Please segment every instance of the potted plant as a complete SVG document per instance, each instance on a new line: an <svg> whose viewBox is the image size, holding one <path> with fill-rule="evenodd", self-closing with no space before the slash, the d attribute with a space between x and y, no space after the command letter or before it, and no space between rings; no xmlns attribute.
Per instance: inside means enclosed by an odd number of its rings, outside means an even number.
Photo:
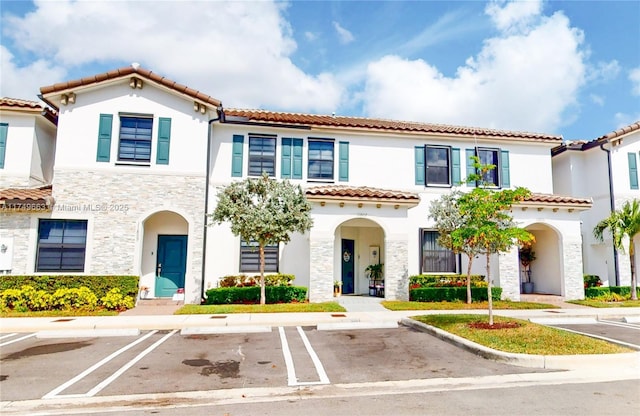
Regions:
<svg viewBox="0 0 640 416"><path fill-rule="evenodd" d="M372 264L366 267L365 270L366 275L369 277L369 296L384 296L384 290L383 267L383 263L378 263L376 264Z"/></svg>
<svg viewBox="0 0 640 416"><path fill-rule="evenodd" d="M341 295L342 281L336 281L338 280L334 281L333 290L334 288L333 294L334 292L334 297L337 297Z"/></svg>
<svg viewBox="0 0 640 416"><path fill-rule="evenodd" d="M536 258L535 252L532 250L532 246L529 244L522 247L519 251L519 256L520 262L523 267L523 272L525 279L522 285L522 292L526 294L533 293L534 288L534 284L531 280L531 264Z"/></svg>
<svg viewBox="0 0 640 416"><path fill-rule="evenodd" d="M139 290L140 294L140 299L146 299L148 295L149 289L149 287L147 286L140 286Z"/></svg>
<svg viewBox="0 0 640 416"><path fill-rule="evenodd" d="M383 271L383 266L382 262L377 264L372 264L368 266L365 270L365 272L370 279L375 280L380 280L382 279Z"/></svg>

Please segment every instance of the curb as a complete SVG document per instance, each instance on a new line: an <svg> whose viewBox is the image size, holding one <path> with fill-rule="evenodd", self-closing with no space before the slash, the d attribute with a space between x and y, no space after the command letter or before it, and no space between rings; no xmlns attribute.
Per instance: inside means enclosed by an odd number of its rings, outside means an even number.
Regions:
<svg viewBox="0 0 640 416"><path fill-rule="evenodd" d="M555 356L514 353L505 352L492 349L426 324L409 318L402 318L401 324L432 335L444 341L480 356L486 359L524 367L533 368L563 370L569 370L599 367L623 366L627 367L634 366L640 367L640 352L613 354L599 354L577 355Z"/></svg>

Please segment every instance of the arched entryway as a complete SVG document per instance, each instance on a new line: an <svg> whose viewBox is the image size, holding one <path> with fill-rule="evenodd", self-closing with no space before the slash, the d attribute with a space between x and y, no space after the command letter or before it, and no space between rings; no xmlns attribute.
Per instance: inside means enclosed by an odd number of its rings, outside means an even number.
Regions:
<svg viewBox="0 0 640 416"><path fill-rule="evenodd" d="M384 296L384 281L377 282L377 288L370 288L370 280L365 271L368 266L374 264L385 264L385 233L381 226L373 220L362 218L353 218L342 223L335 229L334 252L334 267L336 279L342 283L342 293L346 295L361 295ZM384 265L382 268L384 277Z"/></svg>
<svg viewBox="0 0 640 416"><path fill-rule="evenodd" d="M148 216L142 223L141 280L141 285L148 288L149 297L171 297L178 292L178 289L184 289L188 261L190 260L188 254L188 244L189 224L183 216L173 211L159 211Z"/></svg>
<svg viewBox="0 0 640 416"><path fill-rule="evenodd" d="M545 223L534 223L524 228L535 236L535 241L531 246L531 250L534 254L535 258L531 263L529 267L531 273L527 273L527 268L520 262L521 293L526 293L524 283L529 282L533 284L532 293L558 295L563 295L564 290L563 283L563 264L562 245L560 233L554 228Z"/></svg>

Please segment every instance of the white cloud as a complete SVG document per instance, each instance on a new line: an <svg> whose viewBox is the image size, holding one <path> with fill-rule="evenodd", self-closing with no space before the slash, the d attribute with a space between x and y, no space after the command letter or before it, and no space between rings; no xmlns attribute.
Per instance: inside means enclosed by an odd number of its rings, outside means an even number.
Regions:
<svg viewBox="0 0 640 416"><path fill-rule="evenodd" d="M632 83L632 94L635 95L640 96L640 67L639 67L632 69L629 73L629 79Z"/></svg>
<svg viewBox="0 0 640 416"><path fill-rule="evenodd" d="M594 94L590 94L589 97L592 102L597 105L602 107L604 104L604 98L600 95Z"/></svg>
<svg viewBox="0 0 640 416"><path fill-rule="evenodd" d="M309 31L305 31L304 34L305 38L309 41L315 41L318 37L318 35L314 33Z"/></svg>
<svg viewBox="0 0 640 416"><path fill-rule="evenodd" d="M554 132L566 122L565 112L577 105L576 98L578 91L585 81L585 55L581 50L584 34L571 26L567 18L560 12L548 17L535 15L534 11L518 12L513 8L522 7L509 3L500 10L496 4L488 12L504 31L498 36L485 40L482 50L457 69L455 76L446 78L436 67L422 60L409 60L396 56L387 56L369 64L365 90L363 96L365 112L372 116L511 129ZM512 32L514 27L519 27L520 33Z"/></svg>
<svg viewBox="0 0 640 416"><path fill-rule="evenodd" d="M338 22L334 21L333 20L333 25L338 35L341 44L347 44L353 42L355 39L352 33L348 30L341 26Z"/></svg>
<svg viewBox="0 0 640 416"><path fill-rule="evenodd" d="M504 0L494 0L489 3L485 9L486 14L490 16L496 27L503 32L519 32L528 29L532 22L542 11L542 1L538 0L518 1L508 2Z"/></svg>
<svg viewBox="0 0 640 416"><path fill-rule="evenodd" d="M0 96L5 97L25 99L34 101L38 101L39 87L61 81L66 77L66 70L62 67L53 65L45 60L40 59L33 62L26 66L20 67L16 65L14 55L4 46L0 44L0 66L2 74L0 88Z"/></svg>
<svg viewBox="0 0 640 416"><path fill-rule="evenodd" d="M588 82L607 82L615 79L618 75L621 69L619 64L617 60L613 60L609 62L598 62L594 67L588 68L587 79Z"/></svg>
<svg viewBox="0 0 640 416"><path fill-rule="evenodd" d="M116 62L120 65L127 65L132 62L140 62L142 66L222 100L225 106L280 108L295 108L301 111L331 112L338 106L343 94L343 89L331 74L308 75L292 63L290 57L298 47L293 39L291 27L283 18L284 4L271 2L158 2L130 1L124 2L98 1L79 2L71 1L35 1L36 10L22 17L8 17L3 23L3 36L10 37L26 52L38 56L43 67L79 68L99 62ZM28 78L37 80L40 86L67 79L50 80L14 64L7 67L15 76L28 74ZM6 69L3 64L2 89L7 84ZM24 90L34 95L38 89Z"/></svg>

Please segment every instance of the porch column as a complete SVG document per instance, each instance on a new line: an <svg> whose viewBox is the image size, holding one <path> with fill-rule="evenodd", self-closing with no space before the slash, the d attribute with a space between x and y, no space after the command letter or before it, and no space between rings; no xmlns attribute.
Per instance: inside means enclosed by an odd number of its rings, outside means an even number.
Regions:
<svg viewBox="0 0 640 416"><path fill-rule="evenodd" d="M562 294L566 300L584 299L583 263L582 260L582 244L581 240L570 240L565 236L562 243L563 259L563 272L564 276L563 283L564 289Z"/></svg>
<svg viewBox="0 0 640 416"><path fill-rule="evenodd" d="M408 243L406 239L400 240L391 240L387 239L385 242L385 267L385 299L390 300L400 300L409 301L409 286L408 271L407 267L408 263Z"/></svg>
<svg viewBox="0 0 640 416"><path fill-rule="evenodd" d="M502 292L501 299L505 300L520 301L520 291L519 264L518 247L516 246L506 253L500 253L498 257L498 277L492 274L492 285L502 287Z"/></svg>
<svg viewBox="0 0 640 416"><path fill-rule="evenodd" d="M334 238L317 238L311 237L310 244L310 261L309 284L309 301L312 303L324 302L333 300L333 290L334 274L333 267L334 245Z"/></svg>

